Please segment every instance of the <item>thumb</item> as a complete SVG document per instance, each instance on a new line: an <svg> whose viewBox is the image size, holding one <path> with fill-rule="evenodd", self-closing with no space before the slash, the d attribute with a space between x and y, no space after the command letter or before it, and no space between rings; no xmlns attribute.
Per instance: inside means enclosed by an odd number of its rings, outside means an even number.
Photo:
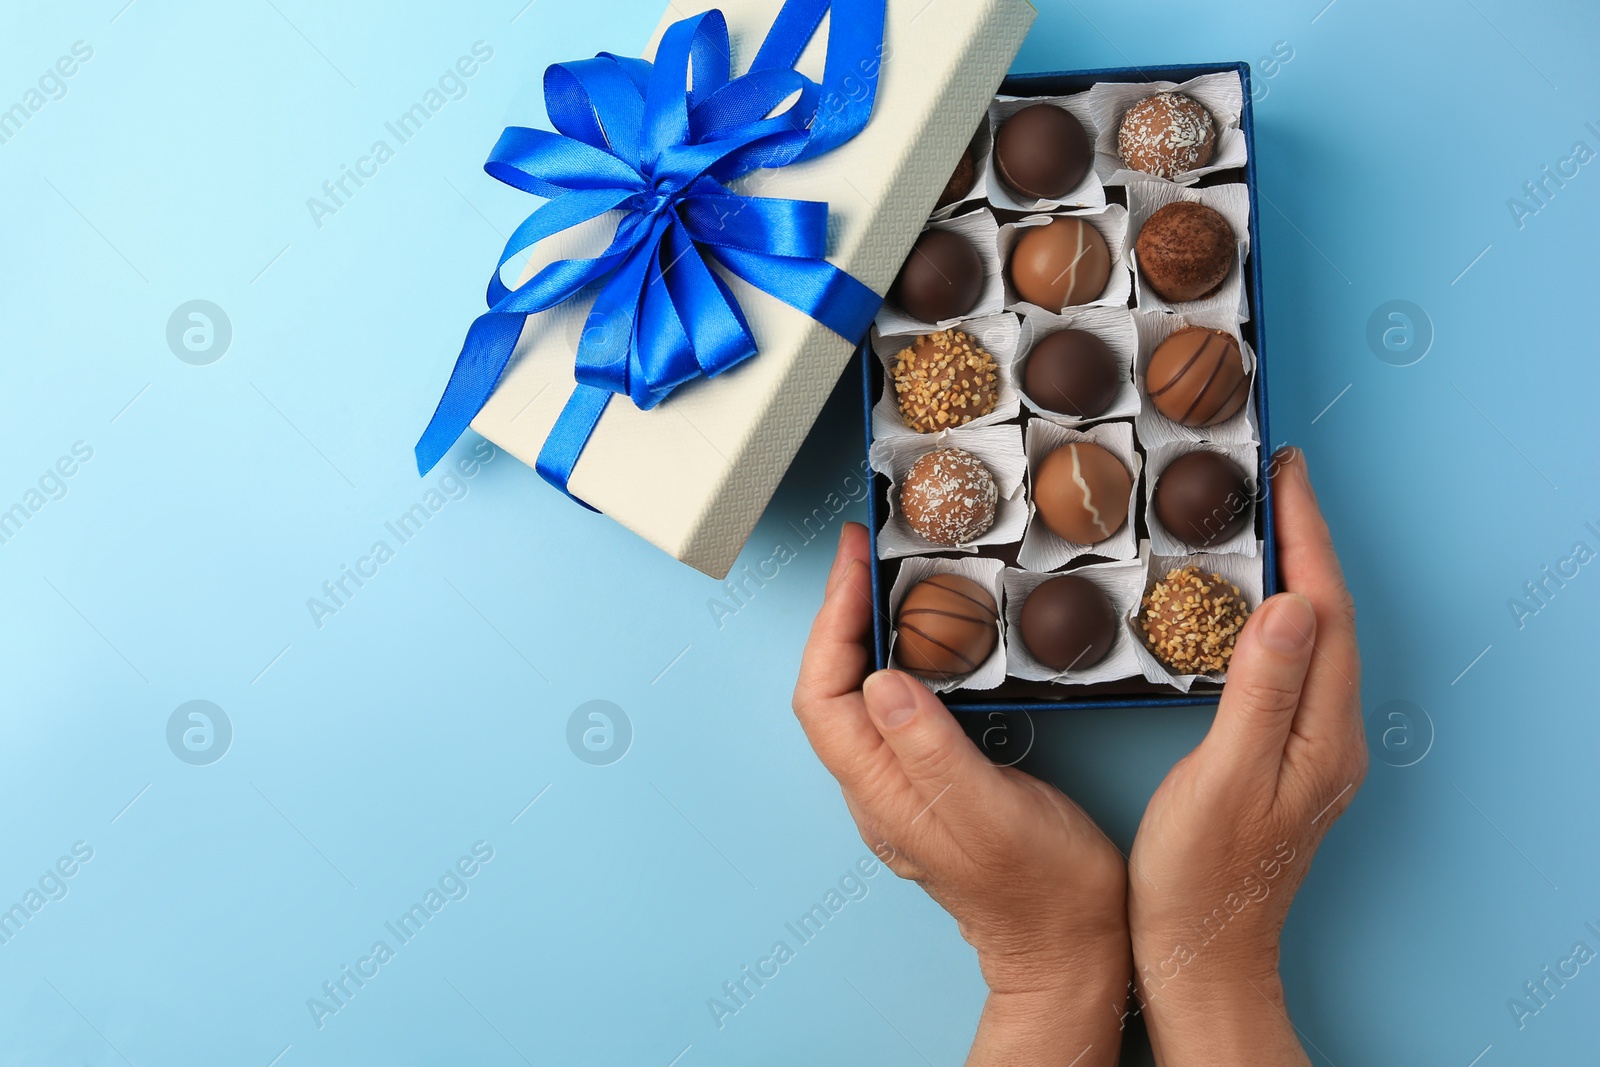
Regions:
<svg viewBox="0 0 1600 1067"><path fill-rule="evenodd" d="M1201 748L1220 759L1222 767L1275 778L1303 688L1314 649L1316 614L1308 597L1295 593L1283 593L1269 599L1253 614L1241 634L1228 667L1228 676L1214 723Z"/></svg>
<svg viewBox="0 0 1600 1067"><path fill-rule="evenodd" d="M992 764L984 758L939 699L917 680L899 671L882 670L871 675L864 684L864 696L869 716L883 737L913 788L928 802L959 781L980 782L995 772Z"/></svg>

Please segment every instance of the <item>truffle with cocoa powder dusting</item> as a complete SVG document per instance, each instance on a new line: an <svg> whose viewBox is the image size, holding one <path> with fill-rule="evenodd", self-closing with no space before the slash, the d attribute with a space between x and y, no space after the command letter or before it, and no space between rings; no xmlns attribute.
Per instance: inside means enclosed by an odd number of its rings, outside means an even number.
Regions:
<svg viewBox="0 0 1600 1067"><path fill-rule="evenodd" d="M1235 259L1237 241L1230 224L1219 212L1201 203L1180 200L1160 208L1145 221L1135 242L1135 256L1140 273L1149 287L1169 302L1193 301L1214 295L1225 282Z"/></svg>

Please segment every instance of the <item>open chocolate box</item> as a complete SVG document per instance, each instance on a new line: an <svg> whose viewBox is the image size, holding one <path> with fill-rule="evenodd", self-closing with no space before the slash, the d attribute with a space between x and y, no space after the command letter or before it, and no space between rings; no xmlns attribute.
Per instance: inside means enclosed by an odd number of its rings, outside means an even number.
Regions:
<svg viewBox="0 0 1600 1067"><path fill-rule="evenodd" d="M893 667L897 578L902 589L928 572L966 569L991 575L1000 631L997 651L969 676L930 680L952 710L985 712L1080 708L1191 706L1216 702L1222 684L1217 673L1182 676L1151 653L1135 620L1145 593L1172 566L1191 562L1236 584L1250 611L1279 589L1270 493L1266 354L1249 66L1233 63L1017 75L1004 81L989 117L968 152L977 161L970 195L934 213L929 226L956 231L977 246L985 263L984 293L967 315L922 326L890 301L858 356L865 386L867 436L875 473L869 505L876 665ZM920 434L884 413L897 413L890 383L893 352L943 328L964 331L992 352L1005 380L994 413L977 424ZM1242 411L1212 427L1190 427L1163 420L1141 382L1153 350L1183 323L1228 331L1237 338L1250 385ZM918 539L891 503L908 454L968 446L983 459L1002 446L1007 457L987 460L1002 495L990 532L956 548ZM1121 459L1133 483L1125 525L1099 544L1075 546L1033 530L1042 521L1033 504L1034 477L1049 451L1085 434ZM1167 304L1133 268L1135 237L1154 209L1175 199L1199 200L1229 218L1239 250L1222 287L1188 303ZM1042 673L1016 631L1019 606L1008 602L1045 579L1085 570L1112 600L1118 616L1115 637L1099 668ZM1095 162L1080 186L1058 201L1027 202L997 178L993 137L1002 122L1026 103L1013 98L1049 99L1081 118ZM1101 297L1044 317L1013 288L1006 257L1043 215L1080 217L1103 232L1111 265ZM1021 394L1022 370L1031 343L1064 326L1107 335L1120 329L1124 375L1117 398L1097 418L1061 419ZM1155 517L1151 489L1164 466L1187 451L1224 452L1247 477L1249 518L1238 532L1202 548L1176 543ZM1116 125L1133 102L1173 86L1205 101L1215 115L1216 144L1210 163L1168 182L1130 173L1118 162ZM1090 503L1074 450L1072 477ZM1212 103L1202 89L1226 88Z"/></svg>

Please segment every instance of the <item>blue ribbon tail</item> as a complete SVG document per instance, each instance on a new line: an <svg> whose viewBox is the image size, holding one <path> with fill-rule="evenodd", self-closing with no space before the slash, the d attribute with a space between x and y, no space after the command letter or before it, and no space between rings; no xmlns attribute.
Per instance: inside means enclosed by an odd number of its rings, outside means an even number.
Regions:
<svg viewBox="0 0 1600 1067"><path fill-rule="evenodd" d="M419 474L425 475L434 468L459 438L486 403L506 366L519 338L525 318L524 314L488 312L474 320L444 392L428 425L414 448Z"/></svg>
<svg viewBox="0 0 1600 1067"><path fill-rule="evenodd" d="M597 510L573 494L567 486L578 460L614 393L598 387L578 384L569 398L545 442L537 459L536 470L542 478L579 504L592 511Z"/></svg>
<svg viewBox="0 0 1600 1067"><path fill-rule="evenodd" d="M802 312L853 343L859 343L866 335L884 299L863 283L825 260L787 258L723 246L712 248L712 254L735 275Z"/></svg>

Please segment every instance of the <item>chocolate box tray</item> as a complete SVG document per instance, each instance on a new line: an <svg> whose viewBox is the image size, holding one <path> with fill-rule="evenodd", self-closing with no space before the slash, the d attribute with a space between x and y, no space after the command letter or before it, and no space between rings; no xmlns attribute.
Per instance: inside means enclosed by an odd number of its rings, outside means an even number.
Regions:
<svg viewBox="0 0 1600 1067"><path fill-rule="evenodd" d="M1268 598L1280 590L1270 486L1266 474L1271 457L1267 387L1268 352L1264 319L1261 250L1250 68L1246 62L1011 75L998 90L1005 96L1063 96L1085 91L1097 83L1170 81L1180 83L1201 75L1237 72L1244 88L1240 127L1248 148L1243 180L1249 191L1249 258L1243 269L1250 318L1238 327L1257 355L1254 391L1261 443L1257 480L1256 534L1263 544L1263 595ZM1007 678L998 688L982 691L958 689L945 695L946 706L957 712L995 712L1144 707L1182 707L1215 705L1222 686L1201 679L1187 693L1138 677L1094 684L1067 685ZM868 500L869 528L873 541L871 566L874 619L874 663L880 670L888 664L892 623L887 614L888 595L902 560L882 560L877 557L876 537L887 513L889 480L877 473ZM858 367L864 382L866 441L872 442L872 410L884 387L880 365L867 343L858 351ZM1014 565L1018 544L983 547L978 554ZM1207 175L1195 183L1198 188L1239 182L1236 169ZM1122 188L1110 187L1106 195L1111 202L1126 202ZM1002 221L1024 215L995 208ZM1141 539L1147 536L1144 517L1139 515L1137 533Z"/></svg>

